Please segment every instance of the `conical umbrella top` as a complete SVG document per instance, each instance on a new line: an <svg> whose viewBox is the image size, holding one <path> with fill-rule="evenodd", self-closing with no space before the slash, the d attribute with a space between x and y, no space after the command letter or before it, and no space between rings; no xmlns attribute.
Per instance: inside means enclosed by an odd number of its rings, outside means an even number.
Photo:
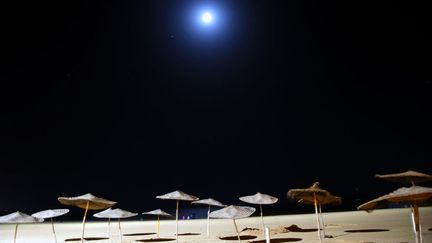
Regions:
<svg viewBox="0 0 432 243"><path fill-rule="evenodd" d="M61 203L65 205L71 205L84 209L86 209L88 202L88 209L95 210L105 209L114 206L117 202L107 200L107 199L97 197L89 193L83 195L75 197L59 197L58 200Z"/></svg>
<svg viewBox="0 0 432 243"><path fill-rule="evenodd" d="M69 209L47 209L49 210L45 210L34 213L31 216L44 219L57 217L65 214L69 212Z"/></svg>
<svg viewBox="0 0 432 243"><path fill-rule="evenodd" d="M192 195L190 195L179 190L178 190L162 195L156 196L156 198L161 199L178 200L188 201L192 201L199 200L199 198Z"/></svg>
<svg viewBox="0 0 432 243"><path fill-rule="evenodd" d="M118 218L116 219L133 217L139 214L136 213L133 213L129 211L124 210L119 208L113 209L109 208L105 210L95 214L92 216L99 218Z"/></svg>
<svg viewBox="0 0 432 243"><path fill-rule="evenodd" d="M334 205L338 205L342 204L342 198L337 196L335 196L331 194L329 194L329 195L323 198L319 203L322 205L330 204ZM314 202L312 198L306 197L307 198L302 198L298 200L298 203L309 204L314 204Z"/></svg>
<svg viewBox="0 0 432 243"><path fill-rule="evenodd" d="M238 206L234 205L230 205L230 206L211 212L210 215L211 218L220 218L235 219L244 218L248 217L253 214L256 210L254 207Z"/></svg>
<svg viewBox="0 0 432 243"><path fill-rule="evenodd" d="M265 194L258 192L257 193L253 195L240 197L239 199L242 201L253 204L273 204L277 202L278 200L278 198Z"/></svg>
<svg viewBox="0 0 432 243"><path fill-rule="evenodd" d="M424 182L428 181L432 181L432 175L430 175L411 170L406 171L401 173L387 174L383 175L377 173L376 177L382 179L394 182L406 183L408 184Z"/></svg>
<svg viewBox="0 0 432 243"><path fill-rule="evenodd" d="M225 207L227 205L225 205L218 201L212 198L207 198L209 199L203 199L191 202L193 203L191 204L201 204L213 206Z"/></svg>
<svg viewBox="0 0 432 243"><path fill-rule="evenodd" d="M432 188L427 187L415 186L410 187L402 187L390 193L372 200L361 205L356 209L370 211L374 209L385 207L389 203L415 203L427 201L432 201Z"/></svg>
<svg viewBox="0 0 432 243"><path fill-rule="evenodd" d="M319 182L315 182L312 186L308 188L298 189L290 189L287 194L290 198L300 199L304 199L312 202L316 199L318 203L325 201L325 198L330 196L331 194L326 190L320 188L319 186Z"/></svg>
<svg viewBox="0 0 432 243"><path fill-rule="evenodd" d="M141 214L154 215L165 216L169 217L173 217L173 215L167 213L160 209L155 209L157 210L147 211L149 212L144 212Z"/></svg>
<svg viewBox="0 0 432 243"><path fill-rule="evenodd" d="M18 211L7 215L1 216L0 217L0 223L11 224L31 223L43 222L45 220L44 219L31 216L21 212Z"/></svg>

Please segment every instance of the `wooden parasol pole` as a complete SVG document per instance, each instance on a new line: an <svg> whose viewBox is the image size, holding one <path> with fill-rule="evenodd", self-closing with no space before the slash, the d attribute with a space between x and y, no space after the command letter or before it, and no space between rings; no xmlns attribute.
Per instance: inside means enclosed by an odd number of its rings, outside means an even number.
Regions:
<svg viewBox="0 0 432 243"><path fill-rule="evenodd" d="M317 202L316 195L314 192L314 204L316 217L317 225L318 229L317 230L320 242L321 243L322 243L322 239L320 227L320 222L318 213Z"/></svg>
<svg viewBox="0 0 432 243"><path fill-rule="evenodd" d="M240 241L241 243L241 240L238 229L236 222L235 223L235 218L233 218L233 221L237 235L239 243Z"/></svg>
<svg viewBox="0 0 432 243"><path fill-rule="evenodd" d="M411 203L411 213L412 217L413 229L414 230L416 243L423 243L421 231L419 215L419 210L417 204L413 203L412 205Z"/></svg>
<svg viewBox="0 0 432 243"><path fill-rule="evenodd" d="M82 227L81 243L85 242L84 241L85 224L85 221L89 206L89 201L87 201L87 202L83 218Z"/></svg>
<svg viewBox="0 0 432 243"><path fill-rule="evenodd" d="M18 225L17 223L15 227L14 238L14 243L16 243L16 239L18 227Z"/></svg>
<svg viewBox="0 0 432 243"><path fill-rule="evenodd" d="M210 215L211 205L208 206L207 221L207 237L209 237L209 229Z"/></svg>
<svg viewBox="0 0 432 243"><path fill-rule="evenodd" d="M54 235L55 241L57 243L57 240L54 226L53 219L52 217L50 218L51 222L52 230Z"/></svg>
<svg viewBox="0 0 432 243"><path fill-rule="evenodd" d="M176 200L176 243L178 243L178 214L179 204L179 200Z"/></svg>

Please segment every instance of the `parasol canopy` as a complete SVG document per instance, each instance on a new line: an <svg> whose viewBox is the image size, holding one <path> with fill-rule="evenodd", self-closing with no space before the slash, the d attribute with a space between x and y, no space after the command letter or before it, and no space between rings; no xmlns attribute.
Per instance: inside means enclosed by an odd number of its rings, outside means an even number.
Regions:
<svg viewBox="0 0 432 243"><path fill-rule="evenodd" d="M103 218L118 218L116 219L133 217L139 214L135 213L118 208L115 209L109 208L105 210L100 212L93 215L94 217Z"/></svg>
<svg viewBox="0 0 432 243"><path fill-rule="evenodd" d="M6 215L2 216L0 216L0 223L7 224L12 224L31 223L35 223L42 222L45 220L42 218L37 218L21 212L19 211Z"/></svg>
<svg viewBox="0 0 432 243"><path fill-rule="evenodd" d="M239 198L241 201L253 204L273 204L277 202L278 200L278 198L265 194L258 192L256 194L248 196L244 196Z"/></svg>
<svg viewBox="0 0 432 243"><path fill-rule="evenodd" d="M44 219L57 217L60 216L61 216L69 212L71 210L67 209L47 209L49 210L45 210L34 213L31 216Z"/></svg>
<svg viewBox="0 0 432 243"><path fill-rule="evenodd" d="M402 187L390 193L372 200L358 206L357 209L370 211L375 209L382 208L386 206L390 203L397 203L410 204L423 202L428 201L432 201L432 188L419 186L414 186L410 187Z"/></svg>
<svg viewBox="0 0 432 243"><path fill-rule="evenodd" d="M207 198L209 199L203 199L191 202L193 204L201 204L205 205L214 206L224 207L227 206L218 201L212 198Z"/></svg>
<svg viewBox="0 0 432 243"><path fill-rule="evenodd" d="M190 195L179 190L177 190L163 195L157 196L156 197L156 198L161 199L175 200L192 201L199 200L199 198L192 195Z"/></svg>
<svg viewBox="0 0 432 243"><path fill-rule="evenodd" d="M216 218L235 219L246 218L253 214L256 210L254 207L238 206L234 205L230 205L230 206L211 212L210 215L211 218Z"/></svg>
<svg viewBox="0 0 432 243"><path fill-rule="evenodd" d="M376 177L382 179L389 181L403 183L414 185L415 183L419 183L423 182L432 181L432 175L430 175L411 170L409 170L401 173L387 174L382 175L377 173Z"/></svg>
<svg viewBox="0 0 432 243"><path fill-rule="evenodd" d="M142 214L152 215L163 216L172 217L174 216L160 209L155 209L157 210L147 211L149 212L143 212Z"/></svg>
<svg viewBox="0 0 432 243"><path fill-rule="evenodd" d="M91 194L92 193L88 193L83 195L74 197L59 197L58 200L61 203L65 205L70 205L78 207L84 209L95 210L99 210L108 208L114 206L117 202L112 201L102 198L97 197Z"/></svg>

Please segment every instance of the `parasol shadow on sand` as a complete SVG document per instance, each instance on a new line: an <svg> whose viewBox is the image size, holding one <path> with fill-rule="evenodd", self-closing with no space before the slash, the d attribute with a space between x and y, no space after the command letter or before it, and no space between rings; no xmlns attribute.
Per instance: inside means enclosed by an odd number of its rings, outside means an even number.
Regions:
<svg viewBox="0 0 432 243"><path fill-rule="evenodd" d="M83 243L85 238L84 239L85 227L85 222L88 210L99 210L106 209L115 205L117 202L107 200L107 199L97 197L89 193L83 195L74 197L59 197L58 200L61 204L75 206L79 208L85 209L82 224L81 243Z"/></svg>
<svg viewBox="0 0 432 243"><path fill-rule="evenodd" d="M190 195L179 190L178 190L162 195L156 196L157 199L170 200L176 200L176 242L178 242L178 220L179 202L180 200L185 201L194 201L199 200L199 198L195 196Z"/></svg>
<svg viewBox="0 0 432 243"><path fill-rule="evenodd" d="M260 208L260 214L262 226L263 233L265 229L265 225L264 223L262 205L264 204L268 205L269 204L273 204L277 202L278 200L278 198L265 194L263 194L259 192L257 192L257 193L253 195L240 197L239 200L252 204L258 204Z"/></svg>
<svg viewBox="0 0 432 243"><path fill-rule="evenodd" d="M103 237L85 237L85 239L84 237L85 241L95 241L106 240L109 238ZM68 238L70 239L65 239L65 242L68 242L81 241L81 238Z"/></svg>
<svg viewBox="0 0 432 243"><path fill-rule="evenodd" d="M170 238L149 238L151 239L146 239L136 240L134 241L141 242L162 242L169 241L173 241L176 239Z"/></svg>
<svg viewBox="0 0 432 243"><path fill-rule="evenodd" d="M49 210L45 210L37 212L31 215L32 216L38 218L44 219L48 219L49 218L51 222L52 229L54 236L55 242L57 243L57 239L54 225L53 220L54 217L58 217L68 213L69 211L69 209L47 209Z"/></svg>
<svg viewBox="0 0 432 243"><path fill-rule="evenodd" d="M129 218L138 215L137 213L133 213L129 211L128 211L118 208L115 209L109 208L105 210L95 214L92 216L99 218L108 218L108 238L110 238L110 220L111 218L118 219L118 225L120 241L122 241L122 231L121 224L120 222L122 218Z"/></svg>
<svg viewBox="0 0 432 243"><path fill-rule="evenodd" d="M304 239L300 238L277 238L273 239L270 239L270 243L276 243L293 242L301 241ZM266 240L256 240L254 241L250 241L250 243L266 243Z"/></svg>
<svg viewBox="0 0 432 243"><path fill-rule="evenodd" d="M204 199L196 201L193 201L192 204L199 204L208 205L207 218L207 230L206 234L208 238L210 233L209 231L210 219L211 206L224 207L226 207L227 206L218 201L212 198L207 198L209 199Z"/></svg>
<svg viewBox="0 0 432 243"><path fill-rule="evenodd" d="M313 185L308 188L298 189L291 189L286 193L289 198L297 199L301 203L310 204L314 205L317 225L318 236L321 243L323 242L323 238L325 237L325 233L324 224L322 221L321 204L325 204L341 202L340 197L336 197L326 190L319 187L319 182L315 182ZM318 211L318 207L320 208Z"/></svg>
<svg viewBox="0 0 432 243"><path fill-rule="evenodd" d="M155 210L150 211L141 213L147 215L153 215L157 216L157 238L160 238L160 216L168 217L172 217L174 216L160 209L157 209Z"/></svg>
<svg viewBox="0 0 432 243"><path fill-rule="evenodd" d="M210 215L211 218L217 218L232 219L234 224L235 229L237 234L238 241L241 242L241 238L239 234L238 228L235 220L237 219L244 218L248 217L253 214L256 210L254 207L250 207L240 206L230 205L230 206L211 212Z"/></svg>
<svg viewBox="0 0 432 243"><path fill-rule="evenodd" d="M422 237L419 212L418 207L419 203L428 201L432 201L432 188L417 186L413 186L409 187L402 187L390 193L367 202L358 206L357 210L366 210L368 213L375 209L382 208L386 206L391 203L396 203L409 204L411 208L411 214L416 243L423 243Z"/></svg>
<svg viewBox="0 0 432 243"><path fill-rule="evenodd" d="M17 242L16 241L18 229L18 225L24 223L39 223L44 221L44 219L31 216L21 212L18 211L7 215L1 216L0 217L0 224L15 224L14 237L13 243Z"/></svg>

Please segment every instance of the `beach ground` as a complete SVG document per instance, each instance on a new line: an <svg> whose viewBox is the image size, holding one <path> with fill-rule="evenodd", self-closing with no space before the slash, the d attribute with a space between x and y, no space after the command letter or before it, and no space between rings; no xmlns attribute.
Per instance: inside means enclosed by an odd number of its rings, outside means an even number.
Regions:
<svg viewBox="0 0 432 243"><path fill-rule="evenodd" d="M411 220L410 208L397 208L395 209L381 209L368 213L364 211L323 212L326 237L323 242L330 243L415 243ZM89 239L87 242L101 243L108 242L113 243L156 242L157 220L132 221L121 221L121 228L123 234L121 238L117 221L111 221L108 235L108 222L95 222L90 219L86 224L85 237ZM264 217L265 226L269 228L272 242L319 242L315 214L299 214L268 216ZM179 242L237 242L236 231L232 219L210 219L210 236L206 236L206 219L195 219L191 220L179 220ZM50 243L55 241L50 221L37 224L19 224L16 243ZM242 242L256 242L265 240L261 227L261 220L258 216L241 219L237 219L236 223L242 237ZM73 241L67 240L73 238L81 238L81 222L62 222L54 221L57 238L57 242L80 242L79 240ZM420 207L420 217L422 229L423 243L432 242L432 207ZM175 242L175 220L160 220L160 238L164 238L169 242ZM15 224L1 224L0 229L0 243L13 242Z"/></svg>

